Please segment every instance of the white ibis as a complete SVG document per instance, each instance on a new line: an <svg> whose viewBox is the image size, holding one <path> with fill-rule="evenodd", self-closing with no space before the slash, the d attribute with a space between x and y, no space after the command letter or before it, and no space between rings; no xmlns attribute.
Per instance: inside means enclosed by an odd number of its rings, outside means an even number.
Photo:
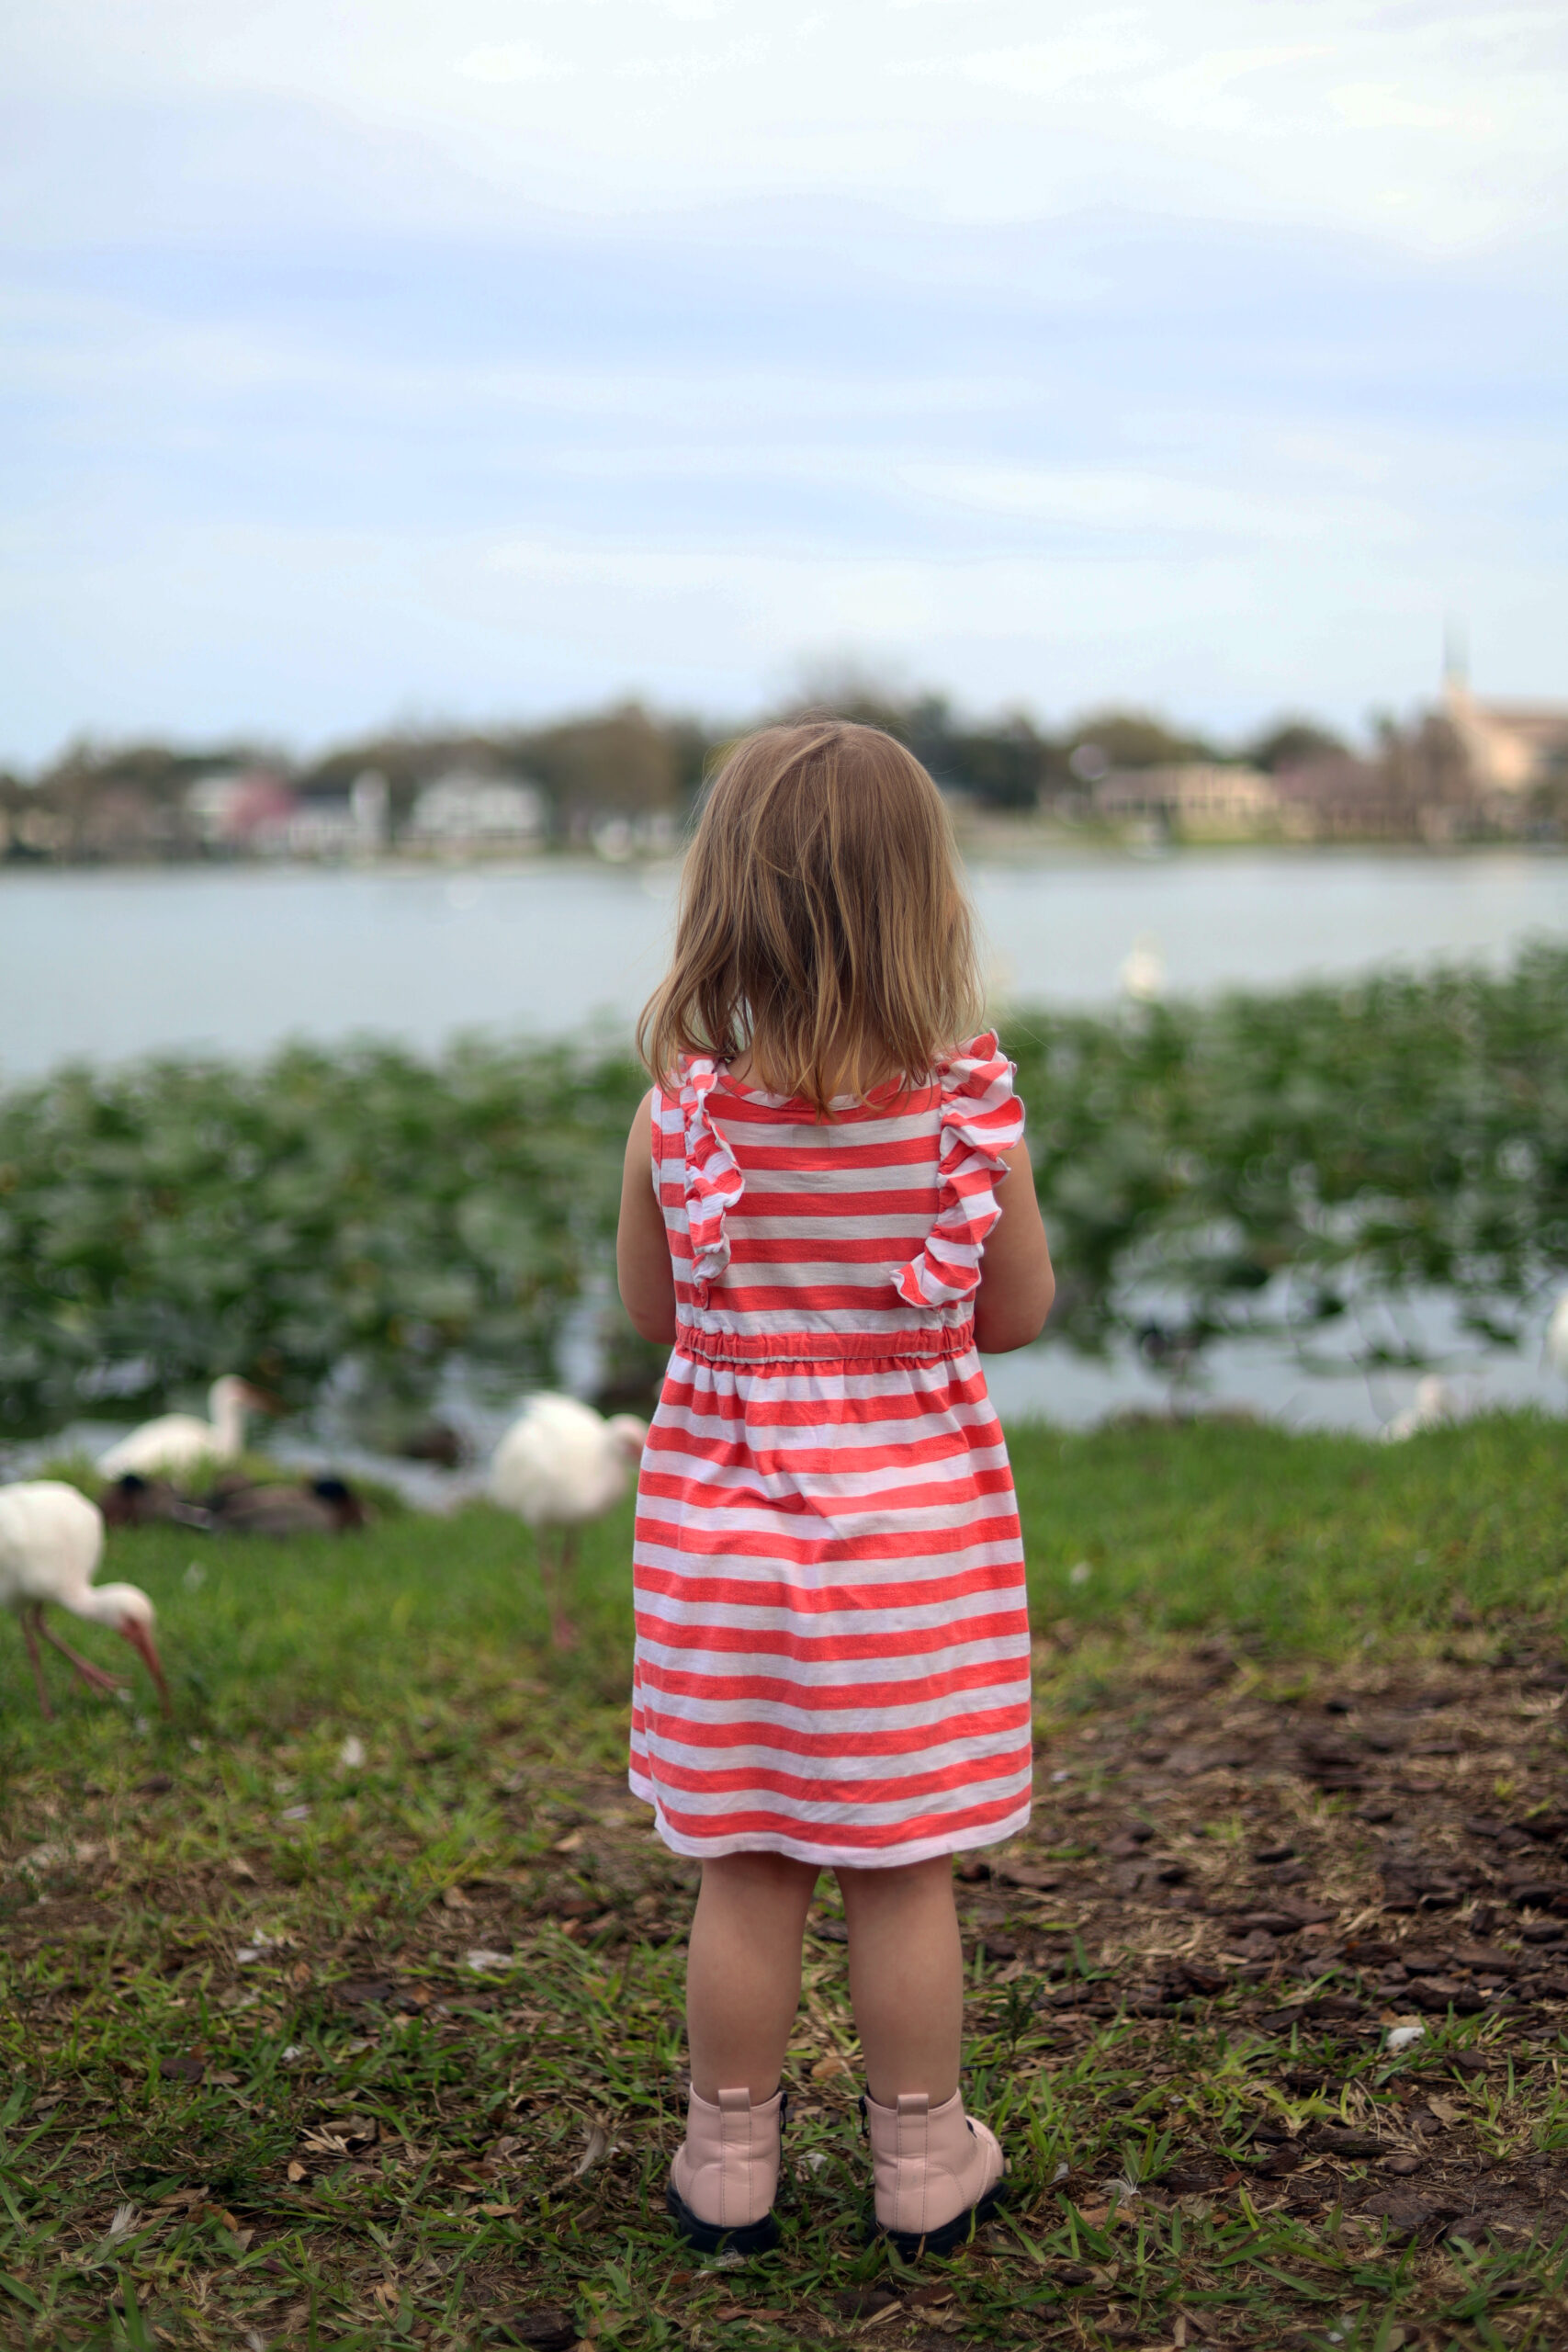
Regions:
<svg viewBox="0 0 1568 2352"><path fill-rule="evenodd" d="M563 1649L574 1645L577 1634L564 1606L564 1586L574 1557L576 1528L603 1515L617 1503L648 1438L648 1424L632 1415L617 1415L607 1420L588 1405L557 1393L536 1394L496 1446L487 1481L492 1500L523 1519L536 1533L541 1577L551 1611L551 1641ZM552 1558L547 1544L547 1530L560 1530L558 1554Z"/></svg>
<svg viewBox="0 0 1568 2352"><path fill-rule="evenodd" d="M151 1630L155 1611L141 1589L129 1583L93 1584L104 1544L104 1519L97 1508L73 1487L55 1481L35 1481L0 1487L0 1601L18 1614L43 1714L52 1714L37 1640L39 1634L65 1657L87 1688L105 1694L121 1688L114 1679L73 1650L51 1627L44 1615L46 1606L60 1606L80 1619L113 1627L139 1653L152 1678L165 1714L172 1712L167 1685Z"/></svg>
<svg viewBox="0 0 1568 2352"><path fill-rule="evenodd" d="M1546 1331L1543 1352L1546 1360L1558 1374L1568 1380L1568 1290L1563 1290L1557 1298Z"/></svg>
<svg viewBox="0 0 1568 2352"><path fill-rule="evenodd" d="M99 1457L96 1465L100 1475L114 1480L130 1472L144 1476L179 1475L209 1461L232 1462L243 1451L246 1411L271 1409L271 1401L243 1379L229 1374L214 1382L209 1396L209 1422L189 1414L166 1414L140 1426Z"/></svg>
<svg viewBox="0 0 1568 2352"><path fill-rule="evenodd" d="M1134 1001L1150 1003L1156 1001L1165 994L1167 968L1161 942L1154 933L1140 933L1119 968L1118 977L1122 991Z"/></svg>
<svg viewBox="0 0 1568 2352"><path fill-rule="evenodd" d="M1387 1442L1403 1442L1420 1432L1452 1421L1459 1414L1461 1396L1452 1384L1438 1374L1427 1374L1417 1383L1414 1402L1385 1424L1380 1435Z"/></svg>

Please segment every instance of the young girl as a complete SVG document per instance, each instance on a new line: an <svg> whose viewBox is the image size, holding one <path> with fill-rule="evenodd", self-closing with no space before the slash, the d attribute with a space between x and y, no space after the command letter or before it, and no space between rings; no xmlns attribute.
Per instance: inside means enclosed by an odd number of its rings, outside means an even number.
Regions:
<svg viewBox="0 0 1568 2352"><path fill-rule="evenodd" d="M1021 1347L1043 1329L1055 1287L1009 1064L989 1035L964 1039L976 999L969 919L943 803L922 766L889 736L859 725L822 723L769 729L740 743L714 784L687 863L672 968L644 1012L638 1041L656 1080L628 1139L618 1244L620 1294L638 1331L674 1349L639 1476L634 1572L637 1631L630 1781L669 1848L704 1865L687 1963L690 2112L666 2198L679 2229L700 2250L759 2251L775 2242L784 2058L799 1994L804 1927L820 1870L837 1873L848 1924L850 1990L865 2066L876 2223L902 2252L949 2250L996 2204L1004 2162L992 2132L965 2116L958 2088L964 1982L951 1857L1021 1830L1031 1805L1031 1694L1022 1546L1010 1466L976 1352Z"/></svg>

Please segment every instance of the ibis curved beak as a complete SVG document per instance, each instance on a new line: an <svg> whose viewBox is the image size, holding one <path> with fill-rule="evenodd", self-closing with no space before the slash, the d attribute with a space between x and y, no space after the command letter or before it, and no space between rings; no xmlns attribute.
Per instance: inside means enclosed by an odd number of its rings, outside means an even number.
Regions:
<svg viewBox="0 0 1568 2352"><path fill-rule="evenodd" d="M119 1627L120 1634L139 1654L147 1667L158 1691L163 1712L167 1718L173 1715L172 1702L160 1657L149 1629L135 1619L128 1619Z"/></svg>

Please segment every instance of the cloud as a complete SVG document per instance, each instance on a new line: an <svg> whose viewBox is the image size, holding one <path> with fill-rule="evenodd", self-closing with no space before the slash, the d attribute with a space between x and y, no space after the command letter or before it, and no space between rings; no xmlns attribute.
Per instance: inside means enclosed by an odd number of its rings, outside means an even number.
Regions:
<svg viewBox="0 0 1568 2352"><path fill-rule="evenodd" d="M574 63L542 51L535 44L525 40L481 46L473 49L459 60L455 70L460 76L472 81L492 85L550 82L570 79L579 70Z"/></svg>
<svg viewBox="0 0 1568 2352"><path fill-rule="evenodd" d="M1110 7L1069 0L1047 19L1020 0L980 0L913 11L874 0L842 0L831 10L790 0L603 0L504 11L495 0L389 0L373 11L321 11L314 0L272 0L265 9L202 9L191 0L148 0L118 14L91 0L53 0L16 28L7 71L24 147L39 105L80 101L100 110L119 106L193 114L264 99L276 111L266 137L231 150L223 176L250 174L258 201L306 123L333 123L342 161L313 167L326 202L370 174L395 187L414 145L425 219L470 208L501 231L539 202L622 218L753 198L868 196L913 217L1021 220L1111 200L1168 218L1299 222L1439 250L1522 228L1562 205L1568 164L1559 130L1568 96L1568 17L1549 7L1478 8L1463 0L1187 0ZM97 173L111 231L141 203L141 179ZM1391 215L1383 192L1408 188L1411 204Z"/></svg>
<svg viewBox="0 0 1568 2352"><path fill-rule="evenodd" d="M1277 479L1260 491L1256 467L1247 469L1251 480L1235 481L1206 468L1201 474L1102 466L997 466L918 463L901 469L901 480L914 494L1014 525L1168 548L1173 540L1193 551L1224 545L1270 548L1353 534L1364 549L1400 530L1395 512L1366 497L1325 491L1320 481L1288 495Z"/></svg>
<svg viewBox="0 0 1568 2352"><path fill-rule="evenodd" d="M956 70L966 82L1019 96L1053 97L1084 85L1119 79L1161 60L1168 52L1166 44L1150 36L1138 16L1127 16L1080 33L974 52L955 61L948 55L908 62L897 69L901 73L947 76Z"/></svg>
<svg viewBox="0 0 1568 2352"><path fill-rule="evenodd" d="M1449 130L1463 127L1465 118L1453 107L1422 102L1393 87L1366 83L1346 85L1331 92L1331 105L1340 119L1354 130ZM1472 129L1489 130L1493 123L1489 115L1470 116Z"/></svg>
<svg viewBox="0 0 1568 2352"><path fill-rule="evenodd" d="M266 725L309 739L419 703L460 713L540 708L626 687L741 709L801 651L845 650L986 699L1064 710L1096 695L1139 695L1216 725L1304 700L1344 720L1429 685L1444 610L1467 613L1486 684L1546 693L1560 684L1565 502L1553 436L1568 371L1560 311L1542 292L1562 277L1568 23L1558 11L1423 0L1169 0L1169 6L898 5L704 0L388 0L372 11L59 0L25 13L0 109L0 318L8 349L0 404L0 667L8 681L0 757L38 758L79 727Z"/></svg>

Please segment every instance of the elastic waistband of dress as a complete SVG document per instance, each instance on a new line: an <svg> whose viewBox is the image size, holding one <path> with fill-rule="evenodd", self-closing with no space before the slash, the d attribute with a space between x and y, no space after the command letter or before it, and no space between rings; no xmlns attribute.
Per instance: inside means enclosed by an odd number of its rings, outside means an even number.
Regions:
<svg viewBox="0 0 1568 2352"><path fill-rule="evenodd" d="M882 1363L902 1364L947 1361L968 1352L974 1346L973 1318L961 1324L888 1332L791 1332L760 1333L704 1329L684 1321L678 1323L674 1353L711 1363L779 1366L852 1363L863 1366Z"/></svg>

